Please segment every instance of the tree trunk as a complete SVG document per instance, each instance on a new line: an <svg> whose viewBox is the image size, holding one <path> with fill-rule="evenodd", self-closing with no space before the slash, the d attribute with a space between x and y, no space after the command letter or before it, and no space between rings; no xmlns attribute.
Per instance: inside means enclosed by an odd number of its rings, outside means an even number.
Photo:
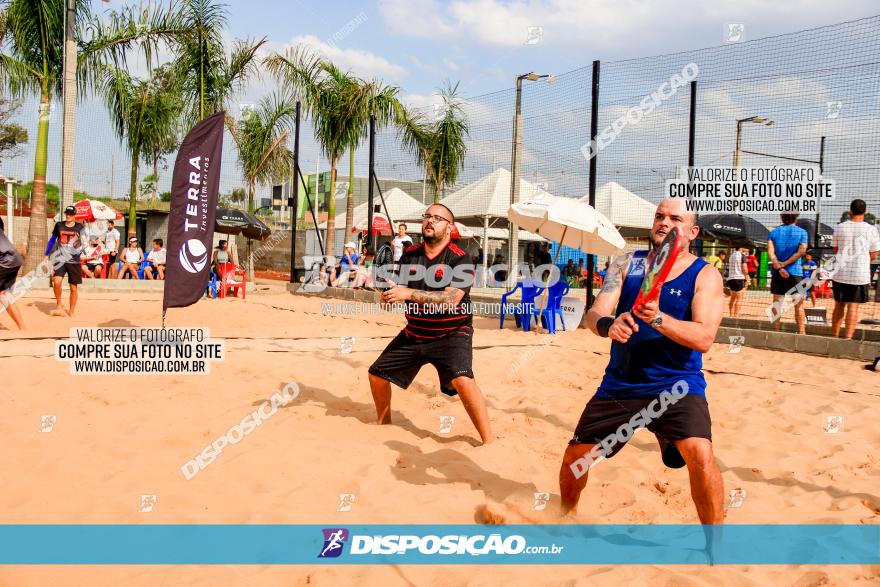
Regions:
<svg viewBox="0 0 880 587"><path fill-rule="evenodd" d="M128 237L137 236L136 223L137 199L137 185L138 165L140 153L138 149L132 150L131 166L130 189L129 218L128 227ZM146 243L140 243L142 247L146 247Z"/></svg>
<svg viewBox="0 0 880 587"><path fill-rule="evenodd" d="M158 201L158 157L154 155L153 160L153 171L152 194L152 200L154 203Z"/></svg>
<svg viewBox="0 0 880 587"><path fill-rule="evenodd" d="M25 261L21 271L22 275L36 268L42 260L45 247L48 240L47 222L46 181L50 99L48 92L43 91L40 100L35 157L31 207Z"/></svg>
<svg viewBox="0 0 880 587"><path fill-rule="evenodd" d="M251 239L247 239L247 281L254 285L255 274L254 271L254 262L252 244ZM253 215L254 209L255 185L253 180L249 180L248 205L248 213ZM234 236L229 237L234 239Z"/></svg>
<svg viewBox="0 0 880 587"><path fill-rule="evenodd" d="M335 217L336 213L335 198L335 187L337 175L337 170L338 156L331 157L331 165L330 188L328 197L327 208L328 215L327 222L327 233L325 243L325 255L330 256L334 256L335 248Z"/></svg>
<svg viewBox="0 0 880 587"><path fill-rule="evenodd" d="M347 193L346 206L345 233L347 239L350 236L354 227L353 222L353 212L355 207L354 194L354 174L355 152L353 147L350 152L349 184Z"/></svg>

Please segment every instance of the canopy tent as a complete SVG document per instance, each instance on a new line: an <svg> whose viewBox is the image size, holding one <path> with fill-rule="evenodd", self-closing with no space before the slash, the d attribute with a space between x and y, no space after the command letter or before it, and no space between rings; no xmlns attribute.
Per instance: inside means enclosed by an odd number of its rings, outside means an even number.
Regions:
<svg viewBox="0 0 880 587"><path fill-rule="evenodd" d="M381 207L381 212L374 212L374 219L378 215L390 224L404 220L413 220L419 217L419 212L425 208L424 204L397 187L394 187L384 193L385 206ZM353 232L361 232L367 229L369 207L367 201L353 208ZM337 229L345 227L345 211L335 216L335 225ZM374 203L376 205L382 205L377 193ZM327 221L320 223L319 228L326 229ZM386 206L391 218L387 218L385 211ZM395 227L391 227L392 232L396 232ZM378 223L374 222L374 228Z"/></svg>
<svg viewBox="0 0 880 587"><path fill-rule="evenodd" d="M646 200L613 181L606 183L597 189L595 209L601 213L610 220L624 237L635 237L646 236L651 229L657 205ZM589 204L589 196L585 196L579 200Z"/></svg>
<svg viewBox="0 0 880 587"><path fill-rule="evenodd" d="M511 173L502 167L476 180L439 201L452 211L457 221L477 220L482 224L487 217L489 220L500 219L507 223L507 210L510 205ZM547 192L533 184L521 178L519 199L524 201ZM417 219L429 206L420 205L420 209L414 214L409 219Z"/></svg>

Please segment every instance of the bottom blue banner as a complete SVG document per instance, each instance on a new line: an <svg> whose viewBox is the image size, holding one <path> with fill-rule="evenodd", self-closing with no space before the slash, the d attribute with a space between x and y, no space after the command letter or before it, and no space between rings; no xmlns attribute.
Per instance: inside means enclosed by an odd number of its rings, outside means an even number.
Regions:
<svg viewBox="0 0 880 587"><path fill-rule="evenodd" d="M0 564L423 564L819 564L823 565L880 564L880 526L874 525L521 525L492 526L476 525L31 525L0 525Z"/></svg>

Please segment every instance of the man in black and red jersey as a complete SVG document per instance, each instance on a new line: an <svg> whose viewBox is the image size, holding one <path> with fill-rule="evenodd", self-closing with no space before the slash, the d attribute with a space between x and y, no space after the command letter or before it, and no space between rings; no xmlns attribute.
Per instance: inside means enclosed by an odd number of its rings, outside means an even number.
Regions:
<svg viewBox="0 0 880 587"><path fill-rule="evenodd" d="M406 389L424 364L431 364L437 369L441 385L456 391L485 444L495 439L490 427L485 400L474 379L472 368L472 345L473 333L469 291L474 279L474 268L465 252L450 241L454 218L451 211L441 204L434 204L424 213L422 227L422 243L405 249L399 261L398 282L381 294L382 302L386 304L405 304L407 326L388 346L369 369L370 386L377 411L377 424L390 424L391 383Z"/></svg>

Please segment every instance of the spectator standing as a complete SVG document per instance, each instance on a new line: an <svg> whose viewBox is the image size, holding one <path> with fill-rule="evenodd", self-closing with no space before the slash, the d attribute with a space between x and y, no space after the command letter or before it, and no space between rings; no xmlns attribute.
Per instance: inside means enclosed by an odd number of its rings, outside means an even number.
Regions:
<svg viewBox="0 0 880 587"><path fill-rule="evenodd" d="M393 261L397 263L401 257L405 248L413 245L413 241L407 234L407 225L401 222L398 226L398 232L392 242L393 248Z"/></svg>
<svg viewBox="0 0 880 587"><path fill-rule="evenodd" d="M800 260L806 252L808 240L807 231L795 225L798 214L781 214L782 225L776 228L770 233L768 245L768 254L772 268L771 283L771 292L774 302L779 307L778 302L802 280L803 276L802 266ZM799 334L805 334L805 318L802 299L795 300L795 318ZM782 317L780 314L773 322L774 330L780 330Z"/></svg>
<svg viewBox="0 0 880 587"><path fill-rule="evenodd" d="M744 291L749 285L751 279L748 272L748 265L746 256L741 249L735 248L731 252L729 261L727 265L727 277L726 286L730 289L729 311L731 317L737 317L740 313Z"/></svg>
<svg viewBox="0 0 880 587"><path fill-rule="evenodd" d="M107 224L107 230L104 236L104 250L108 257L107 261L108 265L108 278L117 278L117 264L120 241L120 233L115 227L115 220L109 220Z"/></svg>
<svg viewBox="0 0 880 587"><path fill-rule="evenodd" d="M832 332L835 337L839 336L841 325L845 318L845 339L852 339L858 321L859 305L868 302L871 277L871 263L880 249L880 237L876 227L865 222L866 204L864 200L856 199L851 202L850 209L851 219L839 224L834 230L833 243L834 252L837 256L837 270L832 279L832 286L835 305L832 317Z"/></svg>

